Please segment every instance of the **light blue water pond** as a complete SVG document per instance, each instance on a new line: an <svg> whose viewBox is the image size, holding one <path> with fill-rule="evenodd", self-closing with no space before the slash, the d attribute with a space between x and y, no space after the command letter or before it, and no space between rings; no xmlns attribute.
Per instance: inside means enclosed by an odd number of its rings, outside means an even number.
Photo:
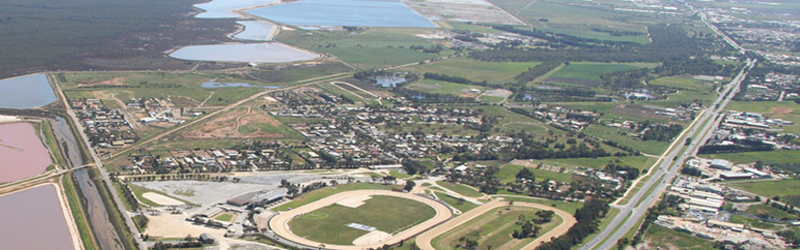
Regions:
<svg viewBox="0 0 800 250"><path fill-rule="evenodd" d="M231 83L211 82L206 82L202 84L201 85L202 88L221 88L242 87L263 88L272 89L276 89L281 87L279 86L272 86L258 85L254 85L247 83Z"/></svg>
<svg viewBox="0 0 800 250"><path fill-rule="evenodd" d="M244 31L233 36L234 38L238 39L260 41L270 41L273 34L277 32L278 26L269 22L263 21L238 21L237 23L245 27Z"/></svg>
<svg viewBox="0 0 800 250"><path fill-rule="evenodd" d="M245 11L251 14L286 24L298 26L356 26L379 27L410 27L433 28L437 27L434 23L415 12L406 5L398 0L305 0Z"/></svg>
<svg viewBox="0 0 800 250"><path fill-rule="evenodd" d="M0 81L0 108L27 109L40 107L56 101L56 97L51 87L47 78L44 74L36 74L1 80Z"/></svg>
<svg viewBox="0 0 800 250"><path fill-rule="evenodd" d="M319 55L308 51L302 50L280 43L258 43L256 44L229 44L207 45L187 46L173 52L169 55L174 58L186 60L197 61L230 62L261 63L280 63L300 61L306 61L316 59Z"/></svg>
<svg viewBox="0 0 800 250"><path fill-rule="evenodd" d="M230 12L233 10L256 6L269 4L277 2L277 0L213 0L209 3L197 4L193 6L207 11L196 15L195 17L200 18L212 19L221 18L240 18L241 16L237 14Z"/></svg>

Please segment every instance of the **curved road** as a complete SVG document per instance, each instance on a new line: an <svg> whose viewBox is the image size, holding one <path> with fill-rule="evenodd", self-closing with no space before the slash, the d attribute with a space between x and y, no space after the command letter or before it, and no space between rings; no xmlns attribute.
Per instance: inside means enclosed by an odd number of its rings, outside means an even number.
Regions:
<svg viewBox="0 0 800 250"><path fill-rule="evenodd" d="M494 200L465 213L460 216L427 231L416 238L416 244L423 250L436 250L431 243L433 239L447 232L496 208L505 207L509 203L499 200ZM551 210L563 219L561 224L546 233L542 235L532 242L522 249L532 249L544 242L554 237L557 237L565 233L577 222L573 215L561 210L549 206L538 204L515 201L512 206L518 206L527 207L545 210Z"/></svg>
<svg viewBox="0 0 800 250"><path fill-rule="evenodd" d="M328 206L346 198L361 195L378 195L391 196L405 198L421 202L432 207L436 212L435 216L409 229L394 235L382 242L370 245L350 246L325 244L325 249L351 250L360 250L370 248L379 248L386 244L391 245L410 238L426 230L450 219L453 215L449 208L441 203L415 194L384 190L356 190L339 193L329 196L320 200L291 210L272 217L269 222L269 227L276 234L284 239L313 248L323 245L323 243L317 242L303 238L294 234L289 227L289 221L296 217Z"/></svg>

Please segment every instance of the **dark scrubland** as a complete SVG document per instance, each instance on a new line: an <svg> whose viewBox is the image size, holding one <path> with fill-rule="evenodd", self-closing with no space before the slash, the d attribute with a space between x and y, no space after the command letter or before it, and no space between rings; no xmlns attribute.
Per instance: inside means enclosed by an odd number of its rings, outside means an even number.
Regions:
<svg viewBox="0 0 800 250"><path fill-rule="evenodd" d="M234 20L194 19L193 14L202 11L191 6L204 0L140 0L134 1L112 0L72 0L68 1L46 0L2 0L0 4L0 52L0 78L42 71L67 70L81 71L88 70L163 70L189 69L195 66L188 62L166 58L163 52L173 48L185 45L222 42L230 40L224 34L235 31Z"/></svg>

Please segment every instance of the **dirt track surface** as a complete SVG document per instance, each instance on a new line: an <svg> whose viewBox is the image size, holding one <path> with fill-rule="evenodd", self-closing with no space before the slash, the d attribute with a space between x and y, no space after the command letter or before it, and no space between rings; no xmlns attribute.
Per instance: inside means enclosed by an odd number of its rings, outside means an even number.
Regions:
<svg viewBox="0 0 800 250"><path fill-rule="evenodd" d="M420 235L416 239L416 244L423 250L436 250L431 243L433 239L443 234L452 229L478 217L479 216L496 208L507 206L509 203L498 200L494 200L467 212ZM563 219L562 223L553 229L542 235L522 249L532 249L542 243L551 239L551 237L557 237L567 232L569 228L573 226L577 221L572 215L562 210L559 210L549 206L538 204L515 201L512 206L528 207L545 210L551 210Z"/></svg>
<svg viewBox="0 0 800 250"><path fill-rule="evenodd" d="M409 229L396 234L382 242L371 245L351 246L324 244L326 249L351 250L360 250L370 248L379 248L384 245L397 243L402 240L407 239L451 218L453 215L449 208L442 204L427 198L422 197L414 194L383 190L356 190L339 193L289 211L280 213L269 221L270 228L278 235L290 241L312 247L319 247L321 243L309 240L298 236L291 232L289 225L289 221L296 217L330 205L347 198L351 196L366 195L381 195L399 197L413 200L421 202L430 206L436 211L434 217L419 224Z"/></svg>

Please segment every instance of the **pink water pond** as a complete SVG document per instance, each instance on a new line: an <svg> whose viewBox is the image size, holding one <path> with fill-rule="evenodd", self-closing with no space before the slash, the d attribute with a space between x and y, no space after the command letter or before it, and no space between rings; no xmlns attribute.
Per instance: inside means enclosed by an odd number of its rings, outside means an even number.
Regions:
<svg viewBox="0 0 800 250"><path fill-rule="evenodd" d="M19 122L19 123L0 124L0 183L11 182L20 180L36 176L44 172L46 168L53 163L48 152L32 124Z"/></svg>

